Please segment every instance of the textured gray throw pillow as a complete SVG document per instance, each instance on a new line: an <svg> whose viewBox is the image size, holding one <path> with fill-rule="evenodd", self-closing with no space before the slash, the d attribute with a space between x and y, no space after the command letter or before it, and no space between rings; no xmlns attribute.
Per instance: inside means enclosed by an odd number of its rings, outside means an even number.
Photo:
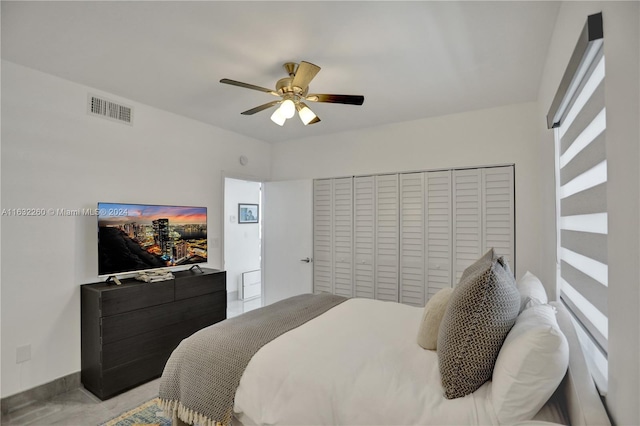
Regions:
<svg viewBox="0 0 640 426"><path fill-rule="evenodd" d="M501 256L497 258L498 263L499 263L511 277L512 275L515 283L515 277L513 273L510 268L510 266L508 262L505 258L504 256Z"/></svg>
<svg viewBox="0 0 640 426"><path fill-rule="evenodd" d="M494 250L492 247L491 249L475 262L464 270L462 275L460 279L460 283L471 275L476 275L488 269L493 261L496 260Z"/></svg>
<svg viewBox="0 0 640 426"><path fill-rule="evenodd" d="M466 270L451 296L439 330L437 349L441 378L446 398L453 399L470 394L491 378L495 362L504 340L516 320L520 306L520 296L513 277L493 255L493 249Z"/></svg>

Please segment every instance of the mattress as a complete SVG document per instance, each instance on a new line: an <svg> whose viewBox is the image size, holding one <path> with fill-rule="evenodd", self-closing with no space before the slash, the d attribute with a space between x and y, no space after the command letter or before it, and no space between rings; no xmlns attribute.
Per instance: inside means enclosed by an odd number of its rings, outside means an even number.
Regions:
<svg viewBox="0 0 640 426"><path fill-rule="evenodd" d="M246 425L256 424L373 425L402 425L497 424L489 398L489 382L467 397L448 400L443 396L436 352L423 349L415 342L423 309L395 303L366 299L350 299L307 323L282 335L261 348L248 364L236 392L234 410L236 418Z"/></svg>

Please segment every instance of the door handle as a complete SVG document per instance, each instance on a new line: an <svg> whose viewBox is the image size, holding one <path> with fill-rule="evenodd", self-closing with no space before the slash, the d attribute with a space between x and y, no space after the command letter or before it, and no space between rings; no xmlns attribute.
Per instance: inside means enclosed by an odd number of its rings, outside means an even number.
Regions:
<svg viewBox="0 0 640 426"><path fill-rule="evenodd" d="M303 259L300 259L301 262L309 263L312 262L312 259L308 257L307 257Z"/></svg>

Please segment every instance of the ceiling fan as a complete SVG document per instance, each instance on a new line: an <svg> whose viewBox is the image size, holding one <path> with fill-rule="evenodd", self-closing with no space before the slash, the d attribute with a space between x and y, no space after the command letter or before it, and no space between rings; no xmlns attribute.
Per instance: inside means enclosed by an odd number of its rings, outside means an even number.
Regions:
<svg viewBox="0 0 640 426"><path fill-rule="evenodd" d="M317 123L322 120L302 101L349 104L354 105L362 105L364 101L364 96L354 95L320 94L308 94L309 84L321 68L311 63L303 61L299 63L287 62L283 66L289 76L278 80L275 91L270 89L225 78L220 80L220 83L228 84L264 92L281 98L240 113L246 115L251 115L275 106L280 105L271 116L271 120L282 127L286 120L293 117L297 111L301 120L305 125Z"/></svg>

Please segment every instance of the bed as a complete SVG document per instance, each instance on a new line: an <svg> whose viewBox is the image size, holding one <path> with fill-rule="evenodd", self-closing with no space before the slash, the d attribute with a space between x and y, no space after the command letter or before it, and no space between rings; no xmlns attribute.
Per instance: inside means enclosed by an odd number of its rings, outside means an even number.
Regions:
<svg viewBox="0 0 640 426"><path fill-rule="evenodd" d="M415 341L424 320L424 309L391 302L357 298L347 299L323 294L298 296L226 321L231 328L214 324L182 342L170 359L161 380L160 395L164 410L173 416L175 424L215 425L219 424L320 425L469 425L550 423L580 425L606 425L610 423L590 377L569 315L562 305L545 303L522 311L528 314L536 310L553 313L568 347L566 364L557 366L561 372L552 384L538 383L524 388L518 377L510 377L509 361L498 356L492 378L464 397L448 398L444 396L437 350L424 350ZM239 340L257 342L244 367L234 355L221 360L218 354L236 352L225 345L236 345ZM223 406L224 416L208 410L225 391L228 399ZM260 324L283 323L290 323L282 331L262 330ZM238 380L228 382L225 371L239 369ZM225 334L228 342L210 341L212 333ZM213 363L221 365L217 376L211 375ZM538 393L545 395L538 405L532 402ZM265 343L256 341L271 332ZM553 363L550 358L543 358L541 364ZM540 392L532 388L542 384ZM536 376L544 373L528 371ZM520 311L517 318L525 318ZM526 349L527 357L533 352ZM497 378L498 371L505 373ZM514 399L519 393L521 400Z"/></svg>

